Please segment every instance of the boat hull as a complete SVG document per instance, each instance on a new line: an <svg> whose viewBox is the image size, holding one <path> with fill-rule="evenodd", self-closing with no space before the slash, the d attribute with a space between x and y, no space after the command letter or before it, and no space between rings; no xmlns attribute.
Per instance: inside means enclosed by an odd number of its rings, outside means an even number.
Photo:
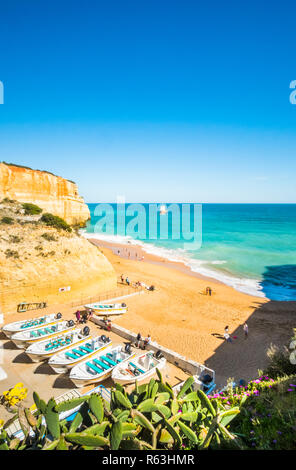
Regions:
<svg viewBox="0 0 296 470"><path fill-rule="evenodd" d="M86 342L89 338L84 338L79 341L70 344L59 349L55 350L51 352L33 352L26 350L26 353L30 358L33 362L39 362L47 360L54 355L62 351L66 351L74 347L79 346Z"/></svg>
<svg viewBox="0 0 296 470"><path fill-rule="evenodd" d="M152 369L144 374L143 374L136 376L127 375L125 376L117 374L116 373L116 368L113 370L112 377L113 382L121 385L125 385L135 383L141 383L153 376L156 372L156 368L160 370L164 368L166 364L166 360L162 361L157 366L157 367L152 368Z"/></svg>
<svg viewBox="0 0 296 470"><path fill-rule="evenodd" d="M113 371L116 366L111 368L105 372L97 376L93 377L89 375L84 375L81 377L75 376L71 376L71 373L70 375L70 379L75 385L75 386L79 388L84 386L102 382L103 381L112 376ZM134 358L136 354L134 353L128 357L121 362L121 364L123 364Z"/></svg>
<svg viewBox="0 0 296 470"><path fill-rule="evenodd" d="M70 371L73 367L86 360L86 357L82 357L82 358L78 360L75 362L63 364L64 363L48 363L49 365L53 370L55 372L58 374L62 373L66 373ZM87 356L87 359L90 359L100 351L101 352L102 351L103 352L107 347L111 346L112 342L110 342L100 349L94 351L94 352Z"/></svg>
<svg viewBox="0 0 296 470"><path fill-rule="evenodd" d="M7 338L11 339L11 337L15 334L20 332L23 331L21 328L17 329L5 329L5 325L2 329L2 331L6 336ZM52 326L52 325L57 323L63 321L62 319L58 320L53 320L50 322L30 328L26 329L26 331L32 331L38 328Z"/></svg>
<svg viewBox="0 0 296 470"><path fill-rule="evenodd" d="M15 338L14 335L10 338L15 344L19 349L25 349L29 346L38 342L38 341L42 341L46 339L50 339L60 335L63 333L67 333L74 329L75 325L73 327L69 327L68 329L60 331L55 332L46 336L44 336L36 338L25 338L23 339L19 338Z"/></svg>
<svg viewBox="0 0 296 470"><path fill-rule="evenodd" d="M103 375L96 378L79 378L75 377L75 378L70 377L70 379L75 385L78 388L84 387L84 386L102 382L103 381L110 377L111 377L112 371L113 370L109 371L106 371Z"/></svg>

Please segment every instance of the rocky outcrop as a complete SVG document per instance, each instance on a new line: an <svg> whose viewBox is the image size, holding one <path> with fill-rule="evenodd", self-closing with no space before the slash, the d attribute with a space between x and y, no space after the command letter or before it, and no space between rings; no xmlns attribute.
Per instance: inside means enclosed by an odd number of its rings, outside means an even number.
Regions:
<svg viewBox="0 0 296 470"><path fill-rule="evenodd" d="M100 296L116 289L117 285L116 273L110 263L97 247L88 242L88 240L76 234L74 230L70 232L45 225L40 218L40 215L29 216L25 215L21 203L2 200L0 204L0 309L6 315L16 313L18 304L22 302L45 302L49 305L68 304L74 301L76 305L98 301Z"/></svg>
<svg viewBox="0 0 296 470"><path fill-rule="evenodd" d="M78 188L75 183L63 178L44 171L34 170L28 168L0 163L0 200L7 198L23 202L33 203L41 207L44 211L49 212L62 218L69 224L79 224L83 225L90 217L89 207L84 203L84 199L78 195Z"/></svg>

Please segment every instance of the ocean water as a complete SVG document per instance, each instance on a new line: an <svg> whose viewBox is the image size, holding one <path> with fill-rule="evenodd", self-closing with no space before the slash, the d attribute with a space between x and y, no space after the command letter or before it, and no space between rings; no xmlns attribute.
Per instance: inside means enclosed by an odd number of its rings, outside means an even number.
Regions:
<svg viewBox="0 0 296 470"><path fill-rule="evenodd" d="M199 249L189 243L184 246L184 239L182 235L177 239L173 239L174 228L177 222L170 214L158 216L167 218L168 230L168 239L161 239L158 232L158 239L149 239L148 233L149 219L148 204L143 204L146 214L147 233L128 235L122 232L117 234L117 206L113 204L114 218L110 217L106 225L101 227L102 217L94 214L97 204L89 204L91 218L84 232L84 236L97 238L124 243L133 243L140 244L147 252L157 254L168 259L182 261L194 271L207 276L213 277L245 293L275 300L296 300L296 204L202 204L202 243ZM126 216L126 226L132 220L133 216ZM193 225L193 205L191 205L190 218Z"/></svg>

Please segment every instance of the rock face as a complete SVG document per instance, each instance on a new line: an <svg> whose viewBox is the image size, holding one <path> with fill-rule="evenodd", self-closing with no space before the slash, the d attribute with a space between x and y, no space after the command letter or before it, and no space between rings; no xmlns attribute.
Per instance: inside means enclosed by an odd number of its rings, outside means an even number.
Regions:
<svg viewBox="0 0 296 470"><path fill-rule="evenodd" d="M2 201L0 205L0 309L6 315L16 313L18 304L22 302L47 302L48 306L74 302L76 306L98 301L100 296L115 290L117 286L117 279L113 267L99 249L77 234L73 230L70 232L45 225L40 219L40 215L30 216L25 215L21 204L16 202ZM27 313L33 317L37 315L40 311Z"/></svg>
<svg viewBox="0 0 296 470"><path fill-rule="evenodd" d="M23 202L33 203L41 207L45 212L49 212L62 218L69 224L79 224L83 225L90 217L90 213L88 207L84 202L83 198L79 196L77 185L61 177L42 171L29 169L22 167L0 163L0 200L7 198Z"/></svg>

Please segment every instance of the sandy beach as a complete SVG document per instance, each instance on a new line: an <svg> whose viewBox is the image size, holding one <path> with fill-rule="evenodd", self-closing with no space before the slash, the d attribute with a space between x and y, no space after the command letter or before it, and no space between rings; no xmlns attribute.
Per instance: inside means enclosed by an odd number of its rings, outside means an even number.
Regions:
<svg viewBox="0 0 296 470"><path fill-rule="evenodd" d="M182 263L172 262L147 253L135 245L121 245L98 240L90 240L101 250L114 266L118 276L128 277L131 282L142 281L148 286L155 285L155 292L146 291L144 295L128 298L128 313L121 317L116 318L115 322L135 332L139 332L144 336L151 334L153 340L190 358L205 364L216 371L217 382L222 385L230 376L236 380L253 378L267 363L266 353L271 344L281 347L287 343L292 335L295 324L296 302L279 302L243 294L226 285L193 272ZM226 324L233 340L231 344L226 342L223 336ZM249 337L244 339L243 325L246 320L249 328ZM205 290L208 286L212 288L212 296L205 295Z"/></svg>

